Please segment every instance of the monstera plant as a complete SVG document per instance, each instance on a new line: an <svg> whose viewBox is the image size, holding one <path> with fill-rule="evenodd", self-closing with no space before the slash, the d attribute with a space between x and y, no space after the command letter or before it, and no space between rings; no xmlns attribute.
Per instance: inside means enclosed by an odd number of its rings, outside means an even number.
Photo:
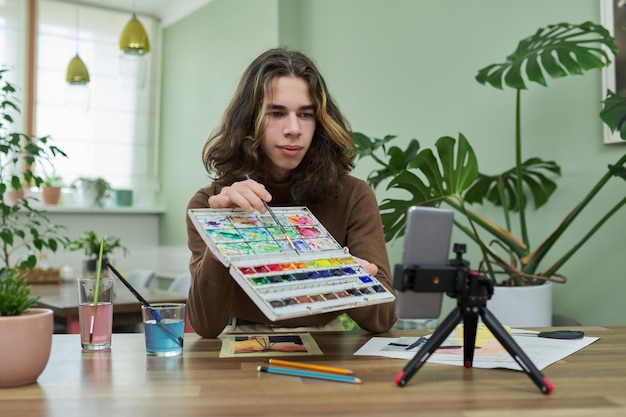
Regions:
<svg viewBox="0 0 626 417"><path fill-rule="evenodd" d="M533 35L520 41L516 50L501 63L489 65L477 72L476 81L499 89L510 88L515 91L515 134L513 147L515 166L499 174L489 175L479 172L477 157L467 138L461 133L458 138L442 137L435 142L435 150L420 148L417 140L412 139L405 149L390 144L396 137L390 134L381 139L372 138L357 132L352 133L359 158L370 157L380 166L369 174L368 183L375 188L387 180L387 189L402 190L407 198L387 198L379 205L387 242L403 235L407 209L413 205L437 206L444 204L463 214L467 221L455 220L455 224L479 246L482 253L481 270L496 281L496 274L505 274L507 285L536 285L549 281L564 282L565 278L557 272L595 232L614 214L626 204L626 197L618 197L614 205L550 266L543 266L542 262L557 242L610 180L626 180L626 152L613 164L608 166L605 173L574 208L566 213L561 223L538 244L531 244L527 230L526 212L531 201L537 209L546 204L557 187L554 178L561 174L561 169L555 161L545 161L538 157L522 160L523 142L521 132L521 96L531 82L547 87L547 79L580 74L609 65L611 61L610 53L615 54L617 50L615 40L604 27L590 22L577 25L562 23L541 28ZM626 139L626 99L608 92L601 115L602 120L613 130L619 130L622 139ZM487 201L501 208L504 219L503 227L469 209L468 203L483 204ZM520 232L519 238L511 232L513 216L517 217Z"/></svg>

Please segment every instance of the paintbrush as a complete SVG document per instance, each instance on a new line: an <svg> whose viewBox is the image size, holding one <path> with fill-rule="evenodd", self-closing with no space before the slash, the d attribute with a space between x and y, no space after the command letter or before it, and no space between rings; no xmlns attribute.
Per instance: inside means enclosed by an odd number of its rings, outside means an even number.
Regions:
<svg viewBox="0 0 626 417"><path fill-rule="evenodd" d="M300 255L299 251L298 250L289 236L286 230L273 211L269 205L263 199L262 201L268 213L270 214L274 221L278 226L289 243L290 245L297 254ZM246 174L246 179L250 179L250 175Z"/></svg>
<svg viewBox="0 0 626 417"><path fill-rule="evenodd" d="M163 330L167 335L169 337L176 342L182 347L183 345L183 338L179 336L170 328L163 324L163 320L159 313L151 307L147 300L138 293L136 289L132 286L116 268L107 261L106 264L108 267L120 280L130 291L138 300L142 305L150 311L150 313L155 319L157 326Z"/></svg>
<svg viewBox="0 0 626 417"><path fill-rule="evenodd" d="M90 320L90 328L89 343L93 343L93 335L96 315L97 313L99 293L100 278L101 274L103 253L104 241L104 236L102 236L100 246L98 261L96 269L96 284L94 292L94 300L92 310L92 314Z"/></svg>

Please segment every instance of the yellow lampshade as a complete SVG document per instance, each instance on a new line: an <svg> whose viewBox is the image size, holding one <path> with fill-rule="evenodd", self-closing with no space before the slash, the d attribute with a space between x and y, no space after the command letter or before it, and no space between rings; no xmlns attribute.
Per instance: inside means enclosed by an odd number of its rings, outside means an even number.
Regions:
<svg viewBox="0 0 626 417"><path fill-rule="evenodd" d="M75 84L82 85L89 83L90 80L89 73L86 66L77 53L73 59L70 62L67 68L66 77L67 83L75 85Z"/></svg>
<svg viewBox="0 0 626 417"><path fill-rule="evenodd" d="M146 54L150 51L150 46L147 34L141 22L137 19L134 13L131 20L127 23L120 36L119 43L120 50L127 54L141 55Z"/></svg>

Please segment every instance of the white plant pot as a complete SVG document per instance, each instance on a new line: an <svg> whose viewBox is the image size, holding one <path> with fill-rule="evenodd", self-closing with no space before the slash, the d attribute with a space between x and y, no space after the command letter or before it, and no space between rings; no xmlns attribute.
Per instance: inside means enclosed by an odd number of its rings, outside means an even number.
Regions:
<svg viewBox="0 0 626 417"><path fill-rule="evenodd" d="M97 207L97 191L94 187L90 186L83 186L81 190L81 194L83 206L88 207Z"/></svg>
<svg viewBox="0 0 626 417"><path fill-rule="evenodd" d="M503 325L507 325L513 327L544 327L552 325L552 283L548 282L544 285L512 287L496 286L492 297L487 303L487 307Z"/></svg>

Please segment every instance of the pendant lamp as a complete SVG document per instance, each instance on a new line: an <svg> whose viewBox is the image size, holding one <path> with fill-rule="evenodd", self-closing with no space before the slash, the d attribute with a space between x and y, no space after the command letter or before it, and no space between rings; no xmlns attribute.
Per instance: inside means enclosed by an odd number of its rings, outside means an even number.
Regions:
<svg viewBox="0 0 626 417"><path fill-rule="evenodd" d="M76 54L71 60L67 68L66 75L66 82L71 85L83 85L88 84L90 80L89 73L86 66L80 57L78 53L79 43L79 32L80 28L79 23L79 11L80 10L76 9Z"/></svg>
<svg viewBox="0 0 626 417"><path fill-rule="evenodd" d="M78 52L71 60L67 68L66 77L66 83L73 85L83 85L88 84L90 80L88 71L86 66L78 54Z"/></svg>
<svg viewBox="0 0 626 417"><path fill-rule="evenodd" d="M69 63L66 72L66 81L67 85L65 90L65 98L67 107L75 110L86 111L89 109L90 97L90 90L88 86L90 79L89 72L84 62L80 57L78 52L79 46L79 10L77 7L76 12L76 53Z"/></svg>
<svg viewBox="0 0 626 417"><path fill-rule="evenodd" d="M148 59L146 55L150 52L150 43L146 32L142 24L137 18L134 12L132 17L126 25L121 33L119 41L120 55L119 65L122 82L122 87L133 87L136 89L142 89L145 83L148 67Z"/></svg>
<svg viewBox="0 0 626 417"><path fill-rule="evenodd" d="M127 23L122 32L119 41L119 48L124 54L141 55L149 53L150 47L148 36L143 26L134 13L133 14L131 20Z"/></svg>

